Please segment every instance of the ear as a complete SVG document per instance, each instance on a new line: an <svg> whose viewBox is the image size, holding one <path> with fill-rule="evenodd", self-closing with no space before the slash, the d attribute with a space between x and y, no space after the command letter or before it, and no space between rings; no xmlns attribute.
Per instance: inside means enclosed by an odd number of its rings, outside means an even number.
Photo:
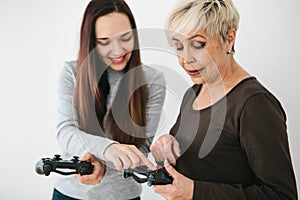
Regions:
<svg viewBox="0 0 300 200"><path fill-rule="evenodd" d="M236 30L233 28L229 30L227 34L226 41L227 46L228 44L228 49L226 50L231 51L233 50L234 42L235 44L236 34Z"/></svg>

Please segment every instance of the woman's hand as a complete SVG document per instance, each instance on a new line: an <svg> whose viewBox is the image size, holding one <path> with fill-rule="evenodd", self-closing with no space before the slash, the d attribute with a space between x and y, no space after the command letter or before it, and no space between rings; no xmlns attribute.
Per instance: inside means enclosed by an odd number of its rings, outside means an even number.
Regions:
<svg viewBox="0 0 300 200"><path fill-rule="evenodd" d="M165 160L167 160L171 163L175 165L176 165L176 158L180 156L180 151L179 144L176 140L172 135L167 134L162 136L150 147L150 150L153 156L156 161L161 162Z"/></svg>
<svg viewBox="0 0 300 200"><path fill-rule="evenodd" d="M157 169L155 167L148 159L137 147L133 145L119 144L113 144L108 147L107 148L104 153L104 158L108 161L113 162L113 163L117 170L132 168L138 167L142 164L146 165L149 169L153 170Z"/></svg>
<svg viewBox="0 0 300 200"><path fill-rule="evenodd" d="M166 199L169 200L192 200L193 196L194 186L194 181L190 179L177 172L172 166L165 161L165 167L169 174L173 177L173 181L172 184L164 185L154 185L152 186L154 191L162 196Z"/></svg>
<svg viewBox="0 0 300 200"><path fill-rule="evenodd" d="M83 175L77 174L75 175L78 180L82 183L89 185L95 185L99 183L103 178L105 171L106 166L92 155L93 154L87 153L81 158L81 161L90 161L93 166L93 173L88 175Z"/></svg>

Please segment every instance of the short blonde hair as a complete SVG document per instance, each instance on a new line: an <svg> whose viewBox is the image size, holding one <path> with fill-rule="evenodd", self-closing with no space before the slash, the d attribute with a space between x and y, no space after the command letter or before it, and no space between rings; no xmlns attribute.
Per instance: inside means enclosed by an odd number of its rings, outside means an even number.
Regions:
<svg viewBox="0 0 300 200"><path fill-rule="evenodd" d="M199 31L204 31L212 36L218 37L222 45L224 43L229 30L233 29L237 30L239 22L239 14L236 8L231 0L182 0L174 10L172 11L167 19L166 25L167 33L170 39L175 33L184 35L191 34L195 33Z"/></svg>

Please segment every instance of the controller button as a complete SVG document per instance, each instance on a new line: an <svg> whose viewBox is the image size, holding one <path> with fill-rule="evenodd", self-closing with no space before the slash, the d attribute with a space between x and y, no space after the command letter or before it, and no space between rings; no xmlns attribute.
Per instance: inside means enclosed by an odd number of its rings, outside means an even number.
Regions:
<svg viewBox="0 0 300 200"><path fill-rule="evenodd" d="M79 157L77 156L73 156L73 159L72 157L71 161L76 162L77 162L79 161Z"/></svg>
<svg viewBox="0 0 300 200"><path fill-rule="evenodd" d="M61 156L57 154L54 155L54 160L62 160Z"/></svg>

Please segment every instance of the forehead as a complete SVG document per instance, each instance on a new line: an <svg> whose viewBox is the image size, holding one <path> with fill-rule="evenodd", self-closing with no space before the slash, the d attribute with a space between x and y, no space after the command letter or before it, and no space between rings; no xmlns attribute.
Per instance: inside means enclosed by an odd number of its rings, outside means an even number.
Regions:
<svg viewBox="0 0 300 200"><path fill-rule="evenodd" d="M132 30L130 22L128 16L122 13L119 13L115 12L100 17L96 20L95 27L95 33L97 38L108 38L125 33L131 30Z"/></svg>
<svg viewBox="0 0 300 200"><path fill-rule="evenodd" d="M198 31L196 32L192 32L187 34L175 33L171 34L171 39L180 40L189 40L195 38L209 39L209 35L206 32L202 31Z"/></svg>

